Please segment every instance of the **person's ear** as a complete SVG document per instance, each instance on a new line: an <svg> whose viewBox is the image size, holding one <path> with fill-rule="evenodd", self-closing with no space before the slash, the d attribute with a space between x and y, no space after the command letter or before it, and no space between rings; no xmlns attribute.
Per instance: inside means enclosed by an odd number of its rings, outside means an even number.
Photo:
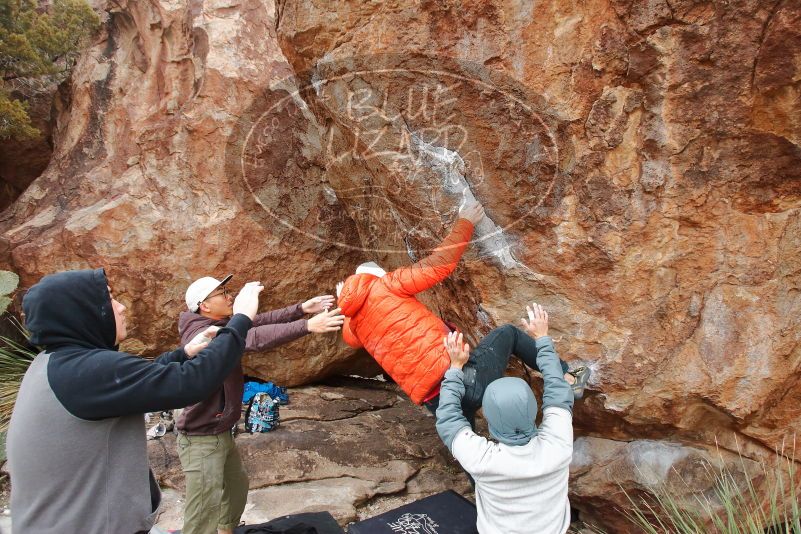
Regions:
<svg viewBox="0 0 801 534"><path fill-rule="evenodd" d="M205 302L201 302L199 305L198 311L201 312L209 312L209 309Z"/></svg>

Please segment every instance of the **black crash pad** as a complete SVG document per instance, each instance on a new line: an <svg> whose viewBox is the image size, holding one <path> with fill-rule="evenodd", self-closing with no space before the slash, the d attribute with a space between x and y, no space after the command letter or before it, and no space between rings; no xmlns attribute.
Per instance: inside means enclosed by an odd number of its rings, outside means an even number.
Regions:
<svg viewBox="0 0 801 534"><path fill-rule="evenodd" d="M349 525L348 534L477 534L476 523L477 515L476 508L472 503L453 491L449 490L414 502L372 518Z"/></svg>
<svg viewBox="0 0 801 534"><path fill-rule="evenodd" d="M234 530L234 534L344 534L344 530L340 527L334 518L327 512L318 512L316 513L304 513L285 516L257 525L247 525L238 527Z"/></svg>

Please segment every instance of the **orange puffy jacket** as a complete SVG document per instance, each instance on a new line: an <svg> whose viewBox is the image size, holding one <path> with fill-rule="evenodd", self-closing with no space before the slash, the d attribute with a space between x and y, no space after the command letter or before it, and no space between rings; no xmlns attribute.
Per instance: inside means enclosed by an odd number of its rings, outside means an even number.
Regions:
<svg viewBox="0 0 801 534"><path fill-rule="evenodd" d="M420 404L440 382L451 362L443 344L443 337L449 331L444 323L415 298L416 294L430 288L445 279L454 271L472 236L473 224L465 219L459 219L450 233L431 255L412 265L395 270L380 278L366 272L347 277L337 303L346 317L343 327L343 339L354 348L364 347L378 363L409 396L414 403Z"/></svg>

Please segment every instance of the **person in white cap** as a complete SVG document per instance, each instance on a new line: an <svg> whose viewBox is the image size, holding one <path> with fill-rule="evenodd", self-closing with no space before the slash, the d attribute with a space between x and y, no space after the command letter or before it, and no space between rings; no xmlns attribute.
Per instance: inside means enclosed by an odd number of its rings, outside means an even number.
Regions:
<svg viewBox="0 0 801 534"><path fill-rule="evenodd" d="M241 362L234 369L220 388L204 401L185 408L177 419L179 456L186 479L186 492L183 534L210 534L216 531L221 534L230 534L238 524L246 503L248 480L232 435L232 430L240 418L244 383ZM339 330L344 320L338 308L330 310L334 302L333 295L322 295L287 307L256 315L246 337L245 351L263 351L289 342L310 333L325 333ZM220 280L210 277L203 277L192 283L186 291L187 311L181 313L178 326L182 344L190 344L209 327L226 325L231 316L233 300L226 287L233 275L229 275ZM306 319L305 314L315 314L312 318Z"/></svg>

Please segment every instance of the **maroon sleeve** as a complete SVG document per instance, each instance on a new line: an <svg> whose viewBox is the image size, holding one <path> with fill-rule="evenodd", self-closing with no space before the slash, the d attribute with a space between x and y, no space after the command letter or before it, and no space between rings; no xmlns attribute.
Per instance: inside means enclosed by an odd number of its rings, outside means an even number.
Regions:
<svg viewBox="0 0 801 534"><path fill-rule="evenodd" d="M270 311L256 315L253 320L253 326L259 326L273 324L286 323L300 319L305 315L302 309L302 303L298 303L281 309L279 309Z"/></svg>
<svg viewBox="0 0 801 534"><path fill-rule="evenodd" d="M188 328L181 334L181 338L180 343L181 347L186 346L196 335L213 325L209 323L197 322L197 326Z"/></svg>
<svg viewBox="0 0 801 534"><path fill-rule="evenodd" d="M309 333L307 326L307 320L301 319L292 322L275 324L265 324L250 328L247 334L245 351L261 351L278 346L299 338Z"/></svg>

